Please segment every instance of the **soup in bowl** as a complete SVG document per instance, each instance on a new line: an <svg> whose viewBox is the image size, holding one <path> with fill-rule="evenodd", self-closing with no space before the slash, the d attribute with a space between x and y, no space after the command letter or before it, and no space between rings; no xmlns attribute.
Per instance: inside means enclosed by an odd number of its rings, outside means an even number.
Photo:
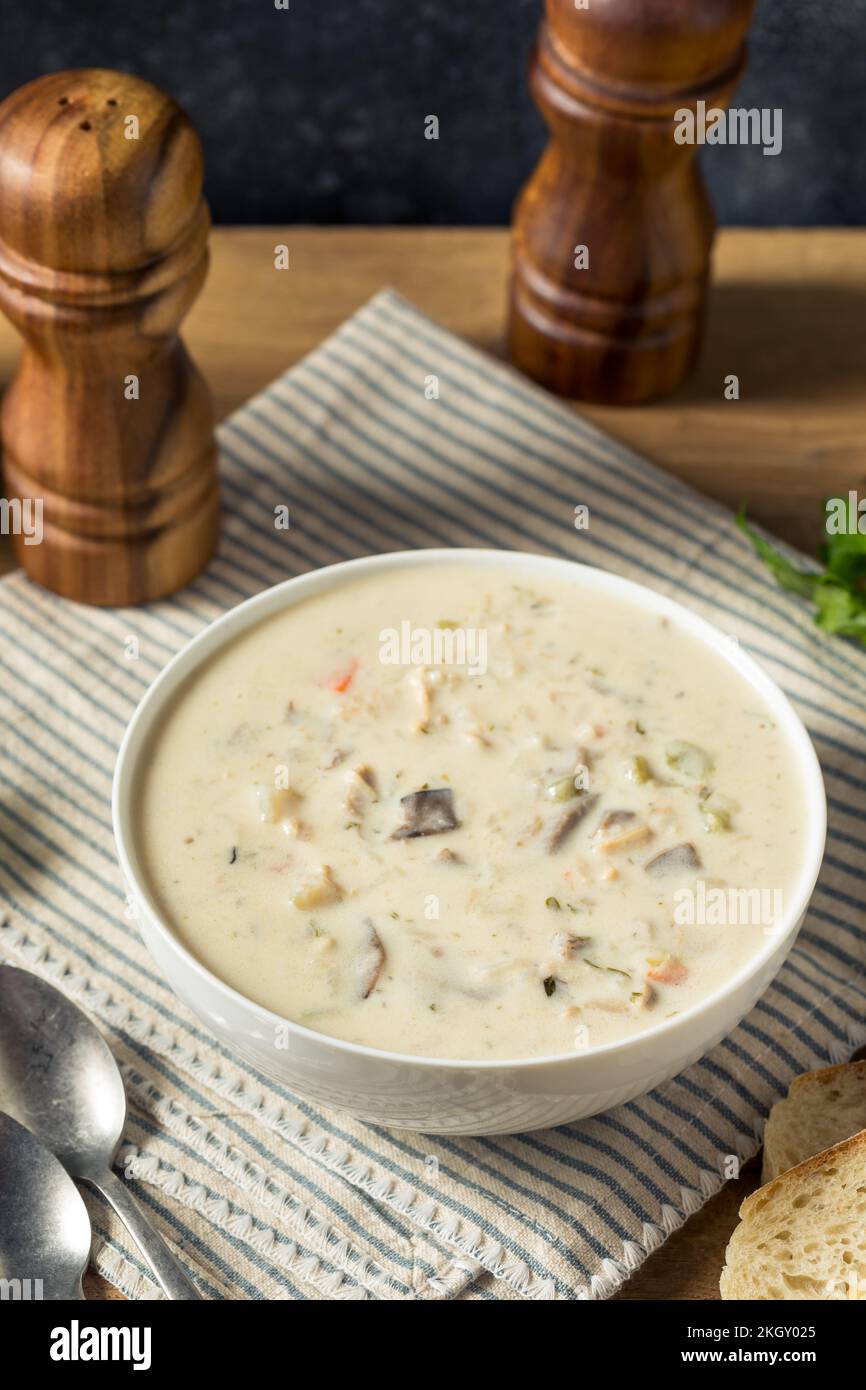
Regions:
<svg viewBox="0 0 866 1390"><path fill-rule="evenodd" d="M115 781L115 823L120 856L145 939L177 991L221 1037L267 1073L309 1096L378 1122L436 1132L494 1132L567 1122L644 1091L700 1055L731 1029L768 983L792 943L820 866L826 814L821 776L808 736L782 693L733 641L653 591L574 563L503 552L452 550L372 557L295 578L229 612L178 655L146 695L123 742Z"/></svg>

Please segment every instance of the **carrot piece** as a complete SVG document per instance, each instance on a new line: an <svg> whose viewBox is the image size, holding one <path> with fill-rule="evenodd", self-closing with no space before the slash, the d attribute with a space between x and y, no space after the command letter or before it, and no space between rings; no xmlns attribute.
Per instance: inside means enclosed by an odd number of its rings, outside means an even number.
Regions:
<svg viewBox="0 0 866 1390"><path fill-rule="evenodd" d="M674 985L682 984L688 976L688 969L682 962L673 957L668 957L660 966L652 968L647 972L647 979L665 984Z"/></svg>
<svg viewBox="0 0 866 1390"><path fill-rule="evenodd" d="M324 683L328 689L336 693L344 693L349 687L359 667L359 663L356 658L352 658L349 664L340 671L333 673Z"/></svg>

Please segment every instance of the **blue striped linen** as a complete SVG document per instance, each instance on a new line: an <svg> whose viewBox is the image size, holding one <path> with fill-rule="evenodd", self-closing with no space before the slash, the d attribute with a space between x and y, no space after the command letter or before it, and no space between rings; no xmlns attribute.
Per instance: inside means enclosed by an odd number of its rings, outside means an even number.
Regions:
<svg viewBox="0 0 866 1390"><path fill-rule="evenodd" d="M370 302L321 347L226 422L219 430L226 509L221 550L205 574L179 596L143 609L97 611L59 600L15 573L0 584L0 729L0 952L52 978L100 1022L123 1068L131 1104L121 1160L136 1193L212 1298L581 1299L606 1297L722 1185L726 1156L754 1153L768 1108L800 1071L848 1056L865 1038L866 652L816 631L803 605L777 591L724 510L662 473L515 374L448 334L390 291ZM306 1104L222 1049L170 992L139 940L115 862L108 807L114 755L127 720L150 681L180 646L226 608L290 574L359 554L442 544L524 548L598 564L680 598L740 640L788 693L813 735L826 776L831 811L827 858L806 923L782 974L742 1025L700 1062L648 1096L579 1124L547 1132L472 1140L391 1133ZM132 1298L157 1295L148 1272L109 1209L92 1197L95 1267ZM292 530L274 530L274 506L291 506ZM590 506L590 529L574 531L573 508ZM425 378L439 380L439 400L425 399ZM139 660L125 657L128 636L138 638Z"/></svg>

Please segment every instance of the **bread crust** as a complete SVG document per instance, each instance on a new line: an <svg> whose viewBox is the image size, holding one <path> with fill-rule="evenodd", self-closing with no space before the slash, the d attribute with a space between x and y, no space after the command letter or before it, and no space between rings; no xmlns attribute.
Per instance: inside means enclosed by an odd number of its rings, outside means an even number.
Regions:
<svg viewBox="0 0 866 1390"><path fill-rule="evenodd" d="M843 1157L863 1149L864 1179L866 1181L866 1128L828 1149L822 1151L780 1174L775 1178L746 1197L741 1205L739 1213L741 1220L750 1214L755 1206L762 1208L775 1196L776 1192L824 1168L834 1156Z"/></svg>
<svg viewBox="0 0 866 1390"><path fill-rule="evenodd" d="M855 1073L862 1076L866 1081L866 1060L857 1060L832 1065L828 1067L808 1071L796 1077L789 1086L788 1097L804 1084L808 1082L816 1082L823 1085L832 1082L838 1077Z"/></svg>
<svg viewBox="0 0 866 1390"><path fill-rule="evenodd" d="M748 1286L749 1259L753 1240L760 1221L782 1216L796 1225L795 1197L815 1178L820 1179L835 1163L854 1164L856 1168L855 1181L866 1186L866 1128L852 1136L788 1169L746 1198L740 1206L740 1221L727 1246L725 1264L720 1277L720 1291L722 1299L727 1301L750 1296L741 1291ZM767 1213L767 1208L779 1208L776 1212Z"/></svg>
<svg viewBox="0 0 866 1390"><path fill-rule="evenodd" d="M866 1123L866 1061L852 1061L802 1073L791 1082L787 1094L773 1105L765 1127L761 1182L766 1185L799 1158L810 1157L809 1148L818 1153L832 1140L839 1142ZM831 1094L835 1086L837 1094Z"/></svg>

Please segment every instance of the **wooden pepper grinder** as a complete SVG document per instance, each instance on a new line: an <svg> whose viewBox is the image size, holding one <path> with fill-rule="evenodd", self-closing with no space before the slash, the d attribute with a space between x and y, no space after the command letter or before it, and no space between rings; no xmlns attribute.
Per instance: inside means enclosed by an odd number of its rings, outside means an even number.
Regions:
<svg viewBox="0 0 866 1390"><path fill-rule="evenodd" d="M548 0L531 67L531 89L551 131L551 142L517 203L513 237L513 273L509 335L515 365L553 391L593 401L619 403L642 402L671 391L686 375L696 356L715 220L695 160L697 145L675 141L675 113L704 99L707 108L725 108L744 64L744 41L755 0L587 0Z"/></svg>
<svg viewBox="0 0 866 1390"><path fill-rule="evenodd" d="M123 605L150 601L186 585L212 556L219 532L219 500L212 410L208 391L176 332L207 275L209 212L202 196L203 161L198 137L183 111L158 88L125 73L94 69L49 74L17 90L0 105L0 305L26 341L20 367L5 397L1 420L7 496L43 501L43 541L35 545L14 537L16 558L34 580L67 597L92 604Z"/></svg>

